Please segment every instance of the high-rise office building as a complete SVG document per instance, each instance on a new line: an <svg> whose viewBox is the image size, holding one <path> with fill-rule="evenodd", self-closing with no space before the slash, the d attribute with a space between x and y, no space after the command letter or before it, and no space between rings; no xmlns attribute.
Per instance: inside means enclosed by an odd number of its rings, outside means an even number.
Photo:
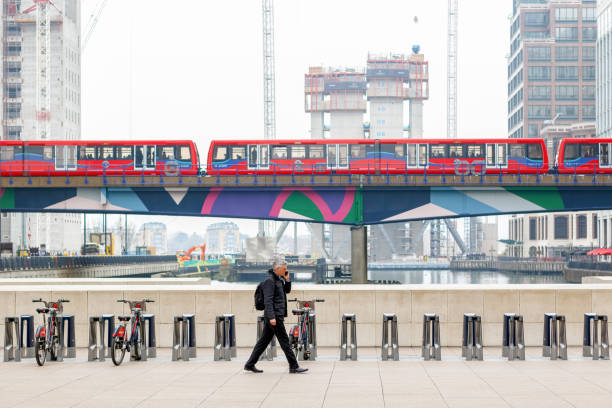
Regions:
<svg viewBox="0 0 612 408"><path fill-rule="evenodd" d="M49 53L45 55L51 72L41 76L40 57L41 43L36 26L37 8L41 3L33 0L2 0L0 25L0 42L2 46L2 68L0 72L0 92L2 99L0 140L37 140L43 138L50 140L73 140L81 138L81 50L80 46L81 10L80 0L57 0L45 3L50 24L48 37ZM76 252L81 244L80 234L81 216L73 214L10 214L2 213L2 242L13 242L14 248L43 247L50 252ZM49 106L40 111L41 89Z"/></svg>
<svg viewBox="0 0 612 408"><path fill-rule="evenodd" d="M508 135L513 138L532 137L539 137L545 121L555 120L555 124L570 124L595 121L595 98L597 21L596 0L513 0L513 14L510 29L510 52L508 60Z"/></svg>

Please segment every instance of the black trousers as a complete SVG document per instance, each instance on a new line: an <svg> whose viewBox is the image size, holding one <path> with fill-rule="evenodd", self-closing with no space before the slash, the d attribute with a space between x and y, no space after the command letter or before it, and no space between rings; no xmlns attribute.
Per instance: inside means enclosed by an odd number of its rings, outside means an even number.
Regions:
<svg viewBox="0 0 612 408"><path fill-rule="evenodd" d="M261 337L256 344L249 359L246 364L246 366L251 367L257 363L261 355L266 349L274 336L275 336L287 359L290 368L298 368L298 363L296 357L290 346L288 335L286 331L282 317L276 317L276 326L272 326L266 317L264 327Z"/></svg>

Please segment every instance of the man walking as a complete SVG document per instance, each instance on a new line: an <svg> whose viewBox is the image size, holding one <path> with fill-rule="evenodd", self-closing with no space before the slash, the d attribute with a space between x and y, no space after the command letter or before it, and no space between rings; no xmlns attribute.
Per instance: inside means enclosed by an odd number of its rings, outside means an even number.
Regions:
<svg viewBox="0 0 612 408"><path fill-rule="evenodd" d="M287 301L286 294L291 292L291 283L289 274L285 261L274 261L272 270L269 271L270 275L263 283L263 292L265 308L264 311L264 327L262 335L256 344L250 357L244 367L244 371L249 371L260 374L263 370L258 369L254 366L275 335L287 359L290 373L303 373L309 369L299 367L296 357L291 348L289 343L289 339L284 324L284 318L287 317Z"/></svg>

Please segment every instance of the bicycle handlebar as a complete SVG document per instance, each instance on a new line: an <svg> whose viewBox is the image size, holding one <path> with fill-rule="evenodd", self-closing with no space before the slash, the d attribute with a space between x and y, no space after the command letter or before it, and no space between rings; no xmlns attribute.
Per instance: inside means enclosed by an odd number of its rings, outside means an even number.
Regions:
<svg viewBox="0 0 612 408"><path fill-rule="evenodd" d="M145 299L138 301L130 301L123 299L119 299L121 300L117 300L117 302L126 303L133 303L140 302L151 303L156 301L149 299Z"/></svg>
<svg viewBox="0 0 612 408"><path fill-rule="evenodd" d="M61 298L56 301L50 301L48 302L41 299L43 298L38 298L40 299L35 299L31 301L34 303L44 303L46 307L50 303L68 303L71 301L66 299Z"/></svg>
<svg viewBox="0 0 612 408"><path fill-rule="evenodd" d="M316 299L312 300L304 300L304 302L310 301L315 302L325 302L325 300L323 299ZM294 299L287 299L288 302L296 302L300 301L296 298L292 298Z"/></svg>

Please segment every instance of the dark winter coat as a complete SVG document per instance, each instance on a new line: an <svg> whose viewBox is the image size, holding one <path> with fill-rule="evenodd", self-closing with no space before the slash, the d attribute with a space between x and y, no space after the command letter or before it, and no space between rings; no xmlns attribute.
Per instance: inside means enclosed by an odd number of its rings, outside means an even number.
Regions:
<svg viewBox="0 0 612 408"><path fill-rule="evenodd" d="M285 282L284 279L280 279L273 271L269 271L270 275L263 283L263 292L265 308L264 311L264 317L268 319L274 319L278 317L287 317L287 299L286 294L291 292L291 282Z"/></svg>

